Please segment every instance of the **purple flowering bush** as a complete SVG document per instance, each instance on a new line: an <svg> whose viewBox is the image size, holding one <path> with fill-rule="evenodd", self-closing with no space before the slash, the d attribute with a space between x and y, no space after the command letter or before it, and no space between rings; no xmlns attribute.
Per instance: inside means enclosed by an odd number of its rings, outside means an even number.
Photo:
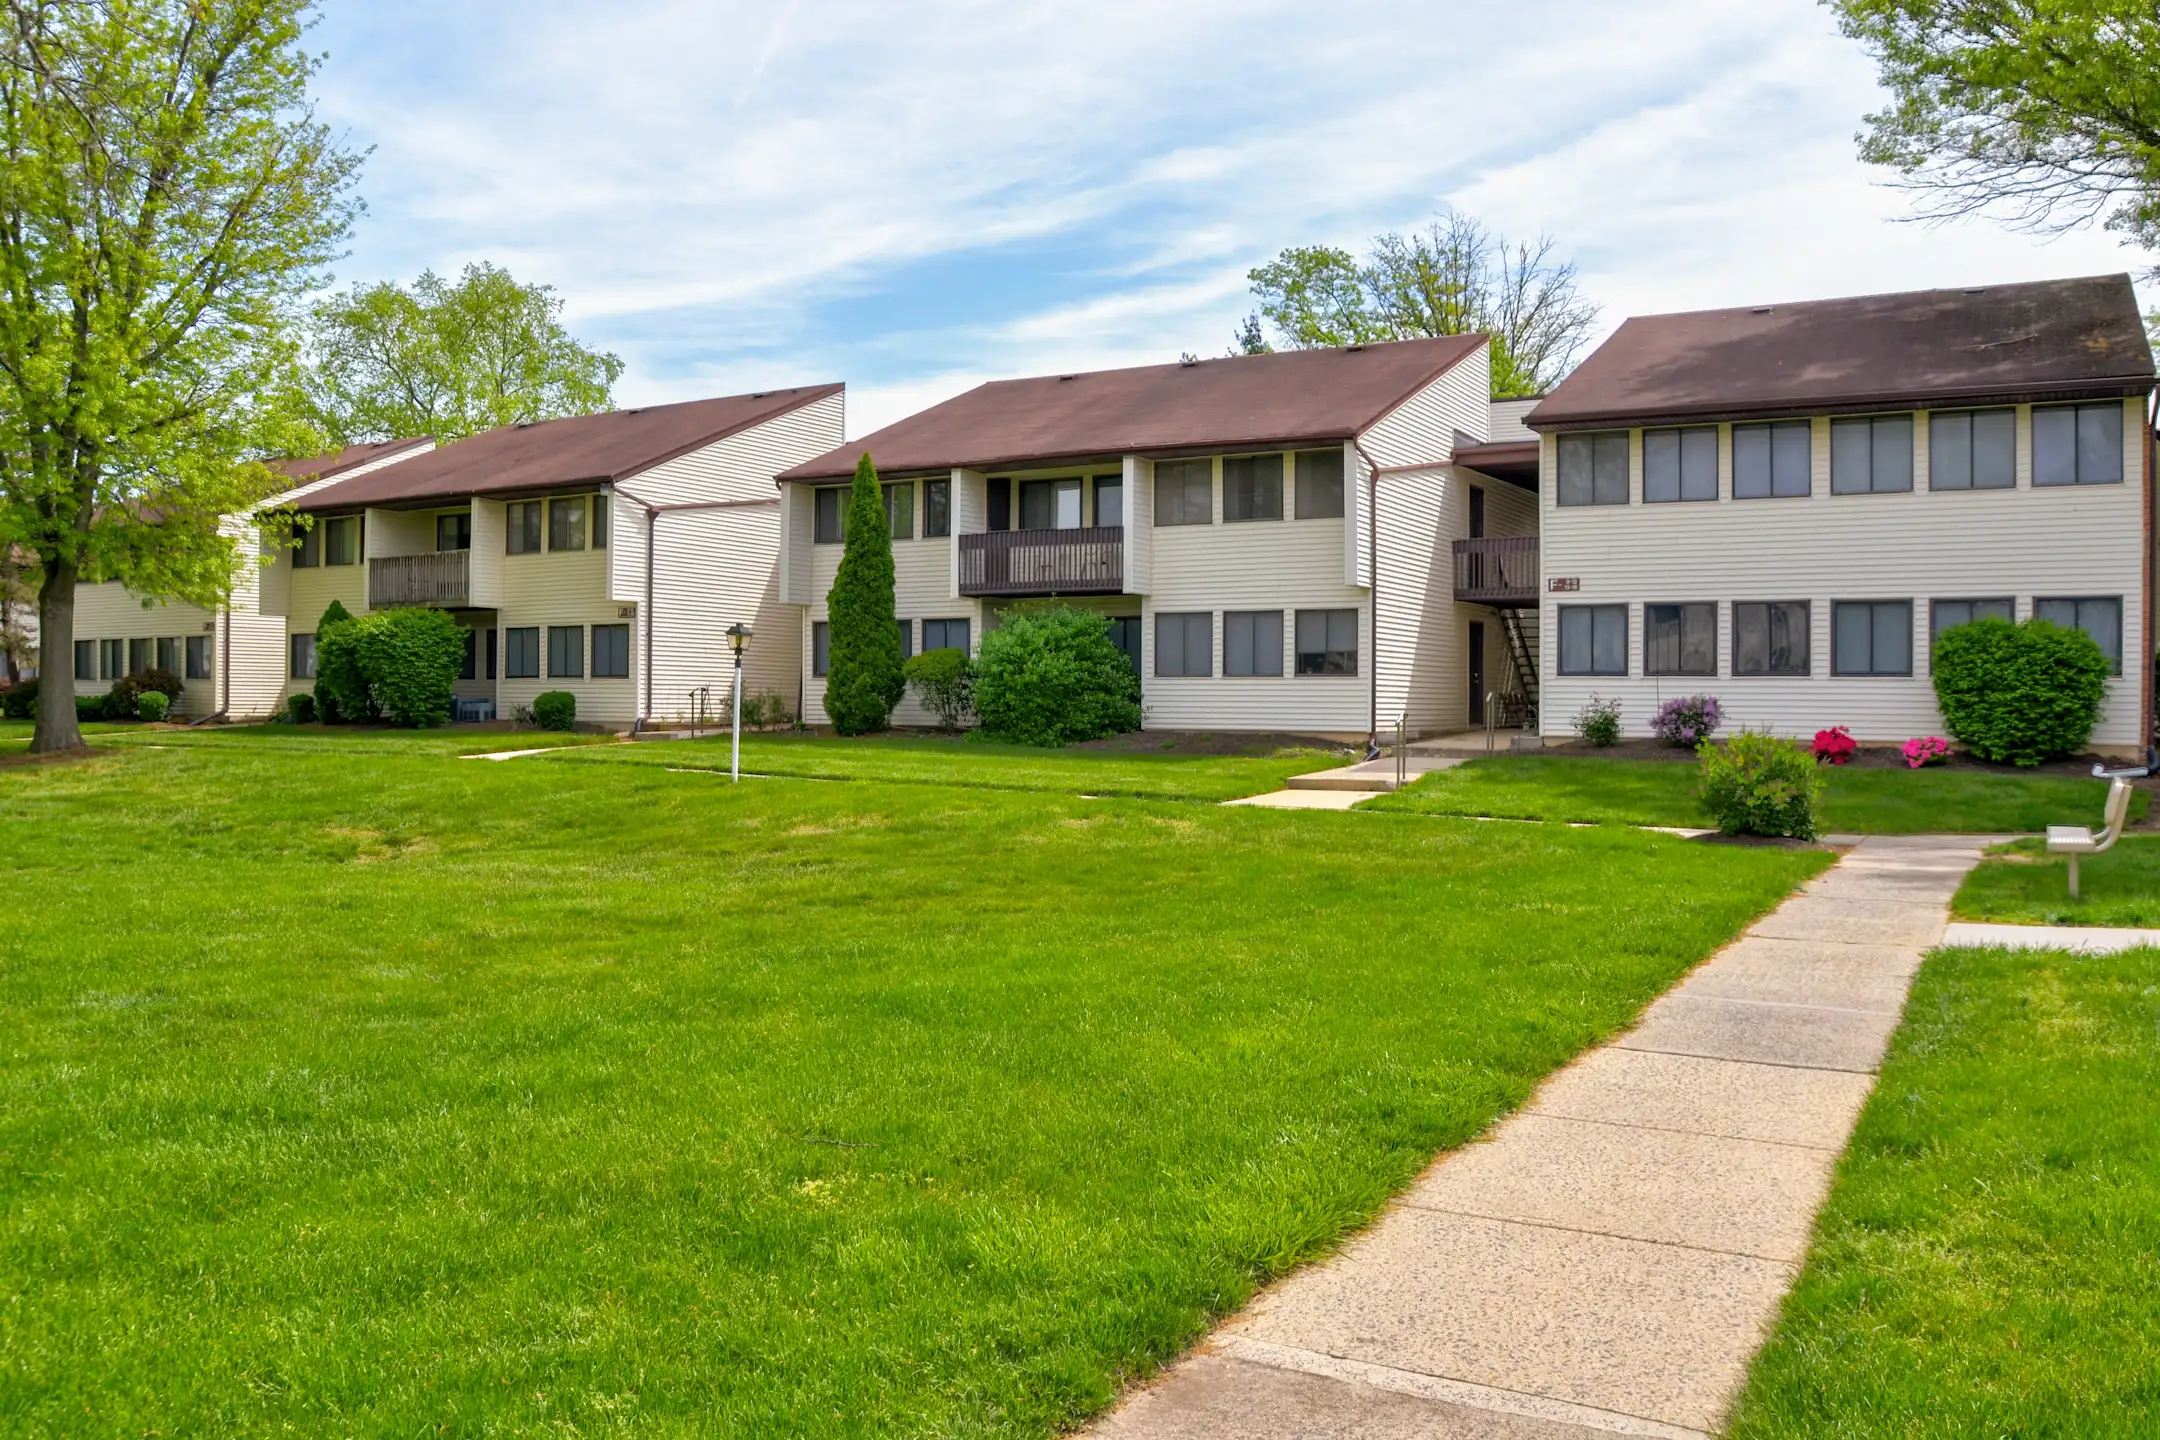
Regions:
<svg viewBox="0 0 2160 1440"><path fill-rule="evenodd" d="M1691 748L1708 739L1719 727L1723 719L1720 703L1714 695L1699 694L1666 701L1654 714L1651 725L1654 735L1670 746Z"/></svg>

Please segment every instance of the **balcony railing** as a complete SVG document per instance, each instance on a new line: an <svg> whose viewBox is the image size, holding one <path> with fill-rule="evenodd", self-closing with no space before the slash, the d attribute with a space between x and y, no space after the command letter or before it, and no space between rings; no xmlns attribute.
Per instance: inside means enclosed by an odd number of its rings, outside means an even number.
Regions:
<svg viewBox="0 0 2160 1440"><path fill-rule="evenodd" d="M1059 594L1117 594L1123 590L1123 527L1108 527L1003 531L960 535L960 593L978 596L1021 596Z"/></svg>
<svg viewBox="0 0 2160 1440"><path fill-rule="evenodd" d="M405 556L373 558L369 563L369 603L372 608L419 606L442 608L465 607L469 602L469 552L460 550Z"/></svg>
<svg viewBox="0 0 2160 1440"><path fill-rule="evenodd" d="M1524 606L1537 604L1539 589L1539 537L1534 535L1457 539L1453 545L1455 599L1459 601L1497 606Z"/></svg>

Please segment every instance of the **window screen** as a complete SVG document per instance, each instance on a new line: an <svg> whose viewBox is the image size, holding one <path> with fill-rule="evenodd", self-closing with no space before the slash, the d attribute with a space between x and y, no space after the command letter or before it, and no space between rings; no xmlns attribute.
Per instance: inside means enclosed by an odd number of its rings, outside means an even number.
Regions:
<svg viewBox="0 0 2160 1440"><path fill-rule="evenodd" d="M577 551L585 549L586 496L551 499L548 503L548 548L552 551Z"/></svg>
<svg viewBox="0 0 2160 1440"><path fill-rule="evenodd" d="M311 633L293 634L289 642L290 660L289 671L291 678L309 680L316 678L316 660L315 635Z"/></svg>
<svg viewBox="0 0 2160 1440"><path fill-rule="evenodd" d="M814 544L836 544L844 542L846 513L849 491L844 487L818 487L814 492Z"/></svg>
<svg viewBox="0 0 2160 1440"><path fill-rule="evenodd" d="M929 480L924 483L924 501L923 534L926 538L948 536L951 532L951 482L947 480Z"/></svg>
<svg viewBox="0 0 2160 1440"><path fill-rule="evenodd" d="M1913 420L1909 413L1866 417L1838 418L1831 421L1831 492L1838 494L1909 492L1913 487Z"/></svg>
<svg viewBox="0 0 2160 1440"><path fill-rule="evenodd" d="M1564 434L1557 441L1558 476L1557 503L1564 506L1583 505L1624 505L1629 503L1629 439L1626 431Z"/></svg>
<svg viewBox="0 0 2160 1440"><path fill-rule="evenodd" d="M1358 674L1359 612L1354 609L1296 611L1296 673L1300 675L1351 676Z"/></svg>
<svg viewBox="0 0 2160 1440"><path fill-rule="evenodd" d="M1283 676L1283 611L1269 610L1254 612L1226 612L1224 616L1224 675L1229 676Z"/></svg>
<svg viewBox="0 0 2160 1440"><path fill-rule="evenodd" d="M506 506L506 551L511 554L538 553L542 548L542 505L536 502L512 502Z"/></svg>
<svg viewBox="0 0 2160 1440"><path fill-rule="evenodd" d="M1811 673L1810 630L1810 607L1807 601L1787 602L1735 602L1733 606L1733 671L1734 675L1773 676L1805 676Z"/></svg>
<svg viewBox="0 0 2160 1440"><path fill-rule="evenodd" d="M1805 497L1811 493L1812 433L1808 420L1736 425L1732 428L1733 484L1735 499Z"/></svg>
<svg viewBox="0 0 2160 1440"><path fill-rule="evenodd" d="M1160 526L1212 523L1212 462L1206 459L1157 462L1155 469L1155 523Z"/></svg>
<svg viewBox="0 0 2160 1440"><path fill-rule="evenodd" d="M1298 452L1295 458L1296 519L1341 518L1344 513L1344 456L1341 448Z"/></svg>
<svg viewBox="0 0 2160 1440"><path fill-rule="evenodd" d="M624 623L592 626L592 673L595 678L627 678L629 673L630 645L629 641L630 627Z"/></svg>
<svg viewBox="0 0 2160 1440"><path fill-rule="evenodd" d="M1646 604L1644 674L1709 676L1717 674L1716 603Z"/></svg>
<svg viewBox="0 0 2160 1440"><path fill-rule="evenodd" d="M1708 426L1644 431L1644 502L1716 501L1719 497L1717 429Z"/></svg>
<svg viewBox="0 0 2160 1440"><path fill-rule="evenodd" d="M891 538L897 540L912 539L914 531L915 486L913 482L897 482L883 486L883 495Z"/></svg>
<svg viewBox="0 0 2160 1440"><path fill-rule="evenodd" d="M1213 675L1213 648L1212 615L1208 612L1157 614L1155 618L1155 674L1160 677L1204 677Z"/></svg>
<svg viewBox="0 0 2160 1440"><path fill-rule="evenodd" d="M1229 522L1283 519L1283 455L1270 455L1228 457L1223 461L1224 519Z"/></svg>
<svg viewBox="0 0 2160 1440"><path fill-rule="evenodd" d="M1626 605L1559 606L1559 672L1565 675L1627 675L1627 609Z"/></svg>
<svg viewBox="0 0 2160 1440"><path fill-rule="evenodd" d="M2033 616L2069 628L2080 629L2093 638L2110 662L2111 673L2121 675L2123 651L2122 604L2120 597L2078 597L2074 598L2035 598Z"/></svg>
<svg viewBox="0 0 2160 1440"><path fill-rule="evenodd" d="M967 651L970 644L970 621L966 618L951 619L926 619L922 621L922 647L925 652L936 649L949 648Z"/></svg>
<svg viewBox="0 0 2160 1440"><path fill-rule="evenodd" d="M212 678L214 649L212 635L197 635L187 637L185 647L185 678L189 680L206 680Z"/></svg>
<svg viewBox="0 0 2160 1440"><path fill-rule="evenodd" d="M1912 606L1910 601L1881 601L1837 602L1833 605L1832 674L1846 676L1903 676L1912 674Z"/></svg>
<svg viewBox="0 0 2160 1440"><path fill-rule="evenodd" d="M2016 483L2016 411L2008 408L1974 411L1931 413L1929 422L1930 488L1936 490L2014 488Z"/></svg>
<svg viewBox="0 0 2160 1440"><path fill-rule="evenodd" d="M514 627L503 631L504 661L504 675L506 679L525 679L538 678L540 674L540 633L538 627Z"/></svg>
<svg viewBox="0 0 2160 1440"><path fill-rule="evenodd" d="M2118 483L2124 479L2123 407L2118 401L2095 404L2036 406L2032 411L2033 484L2037 486Z"/></svg>

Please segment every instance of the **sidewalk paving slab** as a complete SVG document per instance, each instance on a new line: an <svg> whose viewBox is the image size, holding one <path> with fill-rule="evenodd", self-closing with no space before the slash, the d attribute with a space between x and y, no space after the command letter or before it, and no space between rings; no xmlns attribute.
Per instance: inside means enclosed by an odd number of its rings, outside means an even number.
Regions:
<svg viewBox="0 0 2160 1440"><path fill-rule="evenodd" d="M1943 944L1961 946L2003 946L2013 948L2077 951L2092 954L2106 954L2146 946L2160 946L2160 929L2070 926L2049 926L1964 922L1949 924Z"/></svg>
<svg viewBox="0 0 2160 1440"><path fill-rule="evenodd" d="M1844 1143L1873 1083L1865 1073L1812 1069L1608 1047L1595 1050L1548 1081L1524 1113L1818 1147L1834 1151Z"/></svg>
<svg viewBox="0 0 2160 1440"><path fill-rule="evenodd" d="M1884 1012L1686 995L1676 991L1653 1003L1640 1027L1614 1042L1623 1048L1770 1064L1859 1072L1874 1070L1899 1019Z"/></svg>
<svg viewBox="0 0 2160 1440"><path fill-rule="evenodd" d="M1900 1012L1908 986L1921 965L1922 952L1914 947L1860 945L1751 936L1732 944L1713 964L1699 968L1672 993L1690 997L1765 1001L1843 1009L1876 1010L1891 1014Z"/></svg>
<svg viewBox="0 0 2160 1440"><path fill-rule="evenodd" d="M1310 810L1329 810L1344 811L1374 797L1377 792L1368 790L1312 789L1286 789L1222 802L1229 806Z"/></svg>
<svg viewBox="0 0 2160 1440"><path fill-rule="evenodd" d="M1917 901L1856 899L1803 894L1787 901L1772 915L1756 925L1749 933L1776 938L1805 939L1850 943L1931 946L1940 940L1947 918L1942 898L1932 904Z"/></svg>

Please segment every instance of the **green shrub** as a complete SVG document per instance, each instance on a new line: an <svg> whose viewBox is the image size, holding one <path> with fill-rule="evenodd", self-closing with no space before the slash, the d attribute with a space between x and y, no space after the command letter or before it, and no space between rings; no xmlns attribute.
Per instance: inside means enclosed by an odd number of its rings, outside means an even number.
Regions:
<svg viewBox="0 0 2160 1440"><path fill-rule="evenodd" d="M426 608L398 608L369 615L338 628L338 633L357 633L361 673L374 709L397 725L419 728L438 726L450 721L454 707L454 688L463 665L467 632L447 612Z"/></svg>
<svg viewBox="0 0 2160 1440"><path fill-rule="evenodd" d="M39 686L37 679L31 678L0 689L0 717L19 720L34 719Z"/></svg>
<svg viewBox="0 0 2160 1440"><path fill-rule="evenodd" d="M576 715L576 700L573 693L562 691L551 691L536 695L530 707L533 722L543 729L568 732L574 728Z"/></svg>
<svg viewBox="0 0 2160 1440"><path fill-rule="evenodd" d="M76 696L76 706L78 723L103 721L109 718L109 696Z"/></svg>
<svg viewBox="0 0 2160 1440"><path fill-rule="evenodd" d="M1722 746L1706 741L1697 748L1700 764L1699 802L1721 831L1731 835L1779 836L1810 840L1818 835L1818 818L1824 782L1811 752L1799 742L1743 729Z"/></svg>
<svg viewBox="0 0 2160 1440"><path fill-rule="evenodd" d="M105 713L107 719L118 720L138 717L138 698L149 693L164 694L169 704L184 691L184 682L171 671L154 668L145 671L120 677L114 681L108 694Z"/></svg>
<svg viewBox="0 0 2160 1440"><path fill-rule="evenodd" d="M941 728L950 731L963 728L973 712L971 693L973 673L967 652L958 648L940 648L923 652L909 659L903 667L904 679L914 690L919 701L937 717Z"/></svg>
<svg viewBox="0 0 2160 1440"><path fill-rule="evenodd" d="M317 715L317 704L314 695L304 692L298 692L288 696L286 711L289 722L296 725L313 723Z"/></svg>
<svg viewBox="0 0 2160 1440"><path fill-rule="evenodd" d="M159 691L149 690L138 695L135 702L138 718L149 723L159 723L165 720L171 703L169 697Z"/></svg>
<svg viewBox="0 0 2160 1440"><path fill-rule="evenodd" d="M360 658L361 645L357 634L342 633L355 619L337 600L332 601L318 620L315 628L316 654L315 696L324 722L375 720L380 713L366 680Z"/></svg>
<svg viewBox="0 0 2160 1440"><path fill-rule="evenodd" d="M1621 730L1621 701L1593 694L1577 715L1573 723L1578 738L1595 747L1611 747L1619 741Z"/></svg>
<svg viewBox="0 0 2160 1440"><path fill-rule="evenodd" d="M742 701L742 722L745 727L753 729L784 726L793 722L792 710L786 699L777 691L746 692Z"/></svg>
<svg viewBox="0 0 2160 1440"><path fill-rule="evenodd" d="M859 459L847 513L843 553L828 598L829 658L824 707L839 734L860 734L883 730L904 691L901 648L895 610L895 575L891 538L882 489L868 452Z"/></svg>
<svg viewBox="0 0 2160 1440"><path fill-rule="evenodd" d="M973 670L972 701L989 739L1042 746L1055 746L1136 730L1141 726L1140 684L1128 659L1111 639L1105 616L1057 604L1020 611L984 636Z"/></svg>
<svg viewBox="0 0 2160 1440"><path fill-rule="evenodd" d="M2034 618L2018 624L1992 617L1953 627L1937 638L1934 653L1934 682L1938 704L1949 732L1981 759L2030 766L2082 748L2098 721L2110 668L2103 651L2086 633Z"/></svg>

